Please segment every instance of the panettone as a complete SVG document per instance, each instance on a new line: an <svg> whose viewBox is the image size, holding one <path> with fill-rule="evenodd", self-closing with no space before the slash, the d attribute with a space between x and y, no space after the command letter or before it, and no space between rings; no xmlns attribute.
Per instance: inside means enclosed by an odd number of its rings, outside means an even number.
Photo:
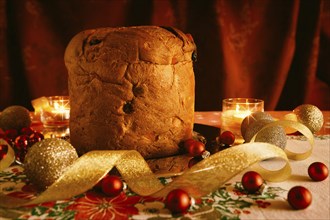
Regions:
<svg viewBox="0 0 330 220"><path fill-rule="evenodd" d="M192 135L194 115L194 93L195 85L192 59L195 55L196 47L191 37L174 28L153 26L138 26L138 27L104 28L83 31L75 36L68 45L65 54L65 62L69 75L69 91L71 111L70 116L70 141L80 154L93 150L127 150L134 149L140 152L144 158L156 158L174 155L179 152L179 143Z"/></svg>

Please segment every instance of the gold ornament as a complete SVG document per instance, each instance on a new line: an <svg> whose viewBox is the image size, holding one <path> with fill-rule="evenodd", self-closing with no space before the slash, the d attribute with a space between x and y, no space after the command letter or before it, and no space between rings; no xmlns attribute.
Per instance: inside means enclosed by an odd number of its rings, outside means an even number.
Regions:
<svg viewBox="0 0 330 220"><path fill-rule="evenodd" d="M293 112L297 117L297 121L303 124L308 127L311 131L312 133L316 133L317 132L322 128L324 120L323 117L323 115L320 109L313 105L309 104L304 104L297 107L293 110Z"/></svg>
<svg viewBox="0 0 330 220"><path fill-rule="evenodd" d="M6 155L1 159L0 160L0 171L1 171L8 167L13 163L15 159L15 155L14 151L8 143L4 139L0 139L0 145L6 145L8 149Z"/></svg>
<svg viewBox="0 0 330 220"><path fill-rule="evenodd" d="M246 131L246 130L248 126L257 121L263 119L273 120L272 116L269 114L265 112L255 112L250 115L244 118L244 119L241 124L241 133L244 138Z"/></svg>
<svg viewBox="0 0 330 220"><path fill-rule="evenodd" d="M249 124L249 125L246 129L244 133L243 137L245 141L246 142L250 142L250 141L255 134L262 128L267 124L273 121L272 119L261 119L259 120L254 122Z"/></svg>
<svg viewBox="0 0 330 220"><path fill-rule="evenodd" d="M273 127L268 127L259 131L255 139L255 142L263 142L272 144L279 147L283 149L285 149L287 143L287 139L285 131L283 127L281 126L271 126Z"/></svg>
<svg viewBox="0 0 330 220"><path fill-rule="evenodd" d="M30 115L29 110L22 106L10 106L4 109L0 115L0 126L4 131L10 129L20 130L24 127L29 127L31 124L31 119Z"/></svg>
<svg viewBox="0 0 330 220"><path fill-rule="evenodd" d="M53 184L35 198L31 200L27 199L14 198L0 193L0 207L10 208L58 200L67 199L85 192L90 189L110 171L115 166L131 190L141 196L164 197L171 191L178 188L185 190L191 196L195 198L199 198L212 192L220 187L230 179L247 168L253 165L253 170L257 171L267 181L283 181L290 177L291 170L288 158L296 160L304 160L312 154L314 142L314 137L310 130L304 125L300 123L292 121L278 121L267 124L263 129L274 126L292 127L307 137L307 139L311 146L306 152L300 153L291 152L287 150L284 151L278 147L268 143L253 143L257 134L252 138L251 143L241 144L216 153L196 164L176 178L164 187L152 172L143 158L138 152L133 150L127 151L92 151L85 154L73 162ZM278 170L267 170L256 162L277 157L284 159L286 163L283 167ZM61 159L63 152L56 156Z"/></svg>
<svg viewBox="0 0 330 220"><path fill-rule="evenodd" d="M69 143L61 139L49 138L36 143L29 149L26 155L24 162L24 171L27 177L39 190L43 190L52 184L61 176L65 169L71 165L78 157L75 148Z"/></svg>

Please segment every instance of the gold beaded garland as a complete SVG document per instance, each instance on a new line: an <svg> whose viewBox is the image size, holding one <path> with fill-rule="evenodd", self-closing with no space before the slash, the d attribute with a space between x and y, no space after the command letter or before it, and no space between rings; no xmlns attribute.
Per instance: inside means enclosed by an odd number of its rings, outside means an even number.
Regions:
<svg viewBox="0 0 330 220"><path fill-rule="evenodd" d="M24 171L28 179L40 190L44 190L59 178L66 168L70 166L78 157L77 153L75 149L71 144L64 140L60 139L53 138L49 138L36 143L29 149L25 157L24 164Z"/></svg>
<svg viewBox="0 0 330 220"><path fill-rule="evenodd" d="M312 133L316 133L317 132L322 128L324 120L323 117L323 115L320 109L313 105L309 104L304 104L297 107L293 110L293 112L297 117L298 122L302 123L310 129Z"/></svg>

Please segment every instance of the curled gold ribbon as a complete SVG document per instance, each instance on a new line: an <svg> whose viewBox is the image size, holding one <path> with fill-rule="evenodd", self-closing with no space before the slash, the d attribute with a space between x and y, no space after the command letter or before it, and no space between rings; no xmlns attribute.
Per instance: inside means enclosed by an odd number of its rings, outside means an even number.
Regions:
<svg viewBox="0 0 330 220"><path fill-rule="evenodd" d="M15 159L15 155L14 151L10 145L3 139L0 139L0 144L3 145L7 145L8 149L7 153L6 154L3 159L0 160L0 171L1 171L8 167L13 163Z"/></svg>
<svg viewBox="0 0 330 220"><path fill-rule="evenodd" d="M114 167L116 167L132 191L142 196L164 197L172 190L176 188L180 188L186 191L193 197L197 198L213 191L221 186L231 178L243 170L255 163L262 160L277 157L284 159L288 165L288 160L283 150L273 145L265 143L248 143L229 148L217 153L195 165L180 176L174 179L170 184L163 186L152 172L143 158L137 151L92 151L85 154L76 160L72 165L68 167L60 178L48 188L33 200L27 200L12 198L6 199L7 196L0 196L0 206L10 208L70 198L85 192L90 189L110 171ZM289 165L284 168L284 173L280 171L277 173L280 177L276 178L284 179L290 176L290 167Z"/></svg>
<svg viewBox="0 0 330 220"><path fill-rule="evenodd" d="M297 122L287 121L276 121L263 128L279 125L284 126L290 126L296 129L306 136L312 147L307 152L300 154L296 154L289 151L284 151L280 148L272 144L259 142L254 142L255 136L250 143L234 146L214 154L198 163L186 171L180 176L176 177L172 182L164 186L160 182L150 169L143 157L136 151L92 151L85 154L79 158L70 166L65 171L60 178L55 181L52 185L34 199L30 200L21 199L0 195L0 206L8 208L13 208L28 205L70 198L85 192L90 189L98 182L115 166L132 191L142 196L164 197L172 190L178 188L183 189L193 197L198 198L212 192L220 187L230 179L250 166L256 164L255 168L263 177L266 181L283 181L290 177L291 173L291 169L287 155L294 159L300 160L309 156L312 151L314 140L313 135L307 127ZM286 163L283 167L277 170L268 170L256 163L271 158L281 158Z"/></svg>
<svg viewBox="0 0 330 220"><path fill-rule="evenodd" d="M297 153L290 151L286 146L285 152L287 155L289 159L296 160L303 160L307 158L312 154L314 143L314 137L312 133L309 128L301 123L295 121L287 120L278 120L280 121L275 121L270 123L266 125L261 129L260 129L258 133L254 135L250 142L254 142L256 137L260 131L261 131L267 128L275 126L282 126L288 128L294 129L298 131L306 137L308 142L310 143L310 148L306 151L302 153Z"/></svg>

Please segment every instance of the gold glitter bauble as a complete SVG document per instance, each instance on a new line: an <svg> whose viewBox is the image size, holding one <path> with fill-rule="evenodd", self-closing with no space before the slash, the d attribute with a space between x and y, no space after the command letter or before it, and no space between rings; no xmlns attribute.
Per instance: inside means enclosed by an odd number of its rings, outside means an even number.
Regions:
<svg viewBox="0 0 330 220"><path fill-rule="evenodd" d="M287 140L285 131L283 127L281 126L273 126L263 129L261 128L274 121L271 119L261 119L252 123L247 127L244 138L246 142L250 142L254 135L257 134L256 139L255 137L255 142L260 142L269 143L279 147L283 149L285 148Z"/></svg>
<svg viewBox="0 0 330 220"><path fill-rule="evenodd" d="M247 126L246 131L245 130L244 135L242 134L243 137L246 142L250 142L253 136L263 127L267 124L273 121L272 119L259 119L261 120L253 121L255 122L249 124L249 126Z"/></svg>
<svg viewBox="0 0 330 220"><path fill-rule="evenodd" d="M28 179L40 190L44 190L59 178L66 168L72 164L78 157L77 153L74 147L68 142L64 140L60 139L53 138L49 138L36 143L29 149L25 157L24 164L24 171Z"/></svg>
<svg viewBox="0 0 330 220"><path fill-rule="evenodd" d="M4 131L10 129L20 130L24 127L30 127L31 123L31 119L30 115L29 110L22 106L14 105L16 106L10 106L4 109L0 115L0 126Z"/></svg>
<svg viewBox="0 0 330 220"><path fill-rule="evenodd" d="M283 149L285 149L287 142L286 134L284 128L281 126L271 126L273 127L269 127L262 130L258 133L255 139L255 142L260 142L269 143L279 147Z"/></svg>
<svg viewBox="0 0 330 220"><path fill-rule="evenodd" d="M272 116L269 114L265 112L255 112L250 115L244 118L244 119L241 124L241 133L244 138L245 134L245 133L248 126L256 121L263 119L266 119L273 120Z"/></svg>
<svg viewBox="0 0 330 220"><path fill-rule="evenodd" d="M312 133L316 133L317 132L322 128L324 120L323 117L323 115L320 109L313 105L309 104L304 104L297 107L293 110L293 113L296 114L298 122L302 123L310 129Z"/></svg>

